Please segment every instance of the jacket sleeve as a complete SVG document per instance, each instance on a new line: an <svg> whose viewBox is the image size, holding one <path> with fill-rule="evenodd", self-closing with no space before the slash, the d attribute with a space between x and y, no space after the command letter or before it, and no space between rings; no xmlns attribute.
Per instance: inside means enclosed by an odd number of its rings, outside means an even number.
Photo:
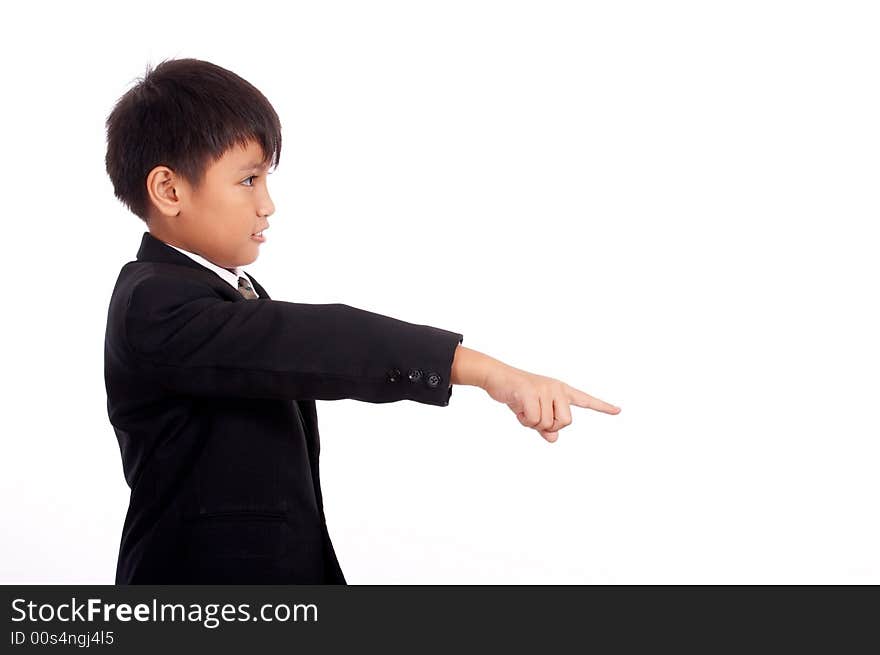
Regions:
<svg viewBox="0 0 880 655"><path fill-rule="evenodd" d="M464 335L426 325L418 325L343 304L306 304L267 299L233 301L224 299L198 282L177 278L157 276L139 280L129 296L124 322L125 341L138 364L159 385L171 392L202 396L330 400L349 398L374 403L408 400L446 407L453 391L450 380L453 356Z"/></svg>

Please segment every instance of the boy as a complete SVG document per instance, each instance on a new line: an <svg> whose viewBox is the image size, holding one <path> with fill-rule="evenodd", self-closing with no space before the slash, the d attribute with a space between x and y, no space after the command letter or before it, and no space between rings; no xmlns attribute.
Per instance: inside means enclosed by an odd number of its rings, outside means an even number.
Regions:
<svg viewBox="0 0 880 655"><path fill-rule="evenodd" d="M462 334L424 325L417 325L342 304L307 304L272 300L261 284L242 267L256 260L274 209L266 184L268 169L280 162L281 122L269 102L258 90L234 73L203 60L181 59L164 61L119 99L107 120L106 168L117 197L147 225L135 260L123 265L110 300L105 338L105 377L108 413L119 443L125 476L131 492L116 569L116 584L151 583L346 584L329 536L323 510L318 463L320 447L315 401L349 398L378 404L406 399L438 406L448 406L453 384L479 385L495 400L508 404L523 426L535 428L551 443L571 421L569 403L613 414L620 410L556 380L517 369L462 345Z"/></svg>

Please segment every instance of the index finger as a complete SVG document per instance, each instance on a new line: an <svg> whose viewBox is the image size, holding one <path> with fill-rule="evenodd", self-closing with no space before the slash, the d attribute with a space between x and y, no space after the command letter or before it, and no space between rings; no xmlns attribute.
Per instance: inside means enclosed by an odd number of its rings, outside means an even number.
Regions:
<svg viewBox="0 0 880 655"><path fill-rule="evenodd" d="M587 408L610 414L618 414L621 410L621 408L594 397L584 392L569 386L570 403L580 407Z"/></svg>

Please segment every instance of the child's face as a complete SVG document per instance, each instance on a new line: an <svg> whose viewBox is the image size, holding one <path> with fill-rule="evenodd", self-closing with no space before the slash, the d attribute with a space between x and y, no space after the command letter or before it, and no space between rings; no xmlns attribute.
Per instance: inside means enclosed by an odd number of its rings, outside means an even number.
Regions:
<svg viewBox="0 0 880 655"><path fill-rule="evenodd" d="M267 217L275 212L267 186L267 168L259 165L264 156L258 142L250 141L247 148L234 147L207 168L202 185L195 191L180 179L175 183L183 187L180 196L180 214L167 222L168 236L183 248L201 255L219 266L230 268L246 265L256 260L259 254L260 241L252 235L268 226Z"/></svg>

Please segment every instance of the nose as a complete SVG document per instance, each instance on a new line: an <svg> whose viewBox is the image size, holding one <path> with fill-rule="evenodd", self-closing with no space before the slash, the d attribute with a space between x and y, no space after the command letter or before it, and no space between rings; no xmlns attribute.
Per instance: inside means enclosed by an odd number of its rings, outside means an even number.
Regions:
<svg viewBox="0 0 880 655"><path fill-rule="evenodd" d="M274 204L269 196L268 191L260 207L259 213L261 217L267 218L273 214L274 214L275 210Z"/></svg>

